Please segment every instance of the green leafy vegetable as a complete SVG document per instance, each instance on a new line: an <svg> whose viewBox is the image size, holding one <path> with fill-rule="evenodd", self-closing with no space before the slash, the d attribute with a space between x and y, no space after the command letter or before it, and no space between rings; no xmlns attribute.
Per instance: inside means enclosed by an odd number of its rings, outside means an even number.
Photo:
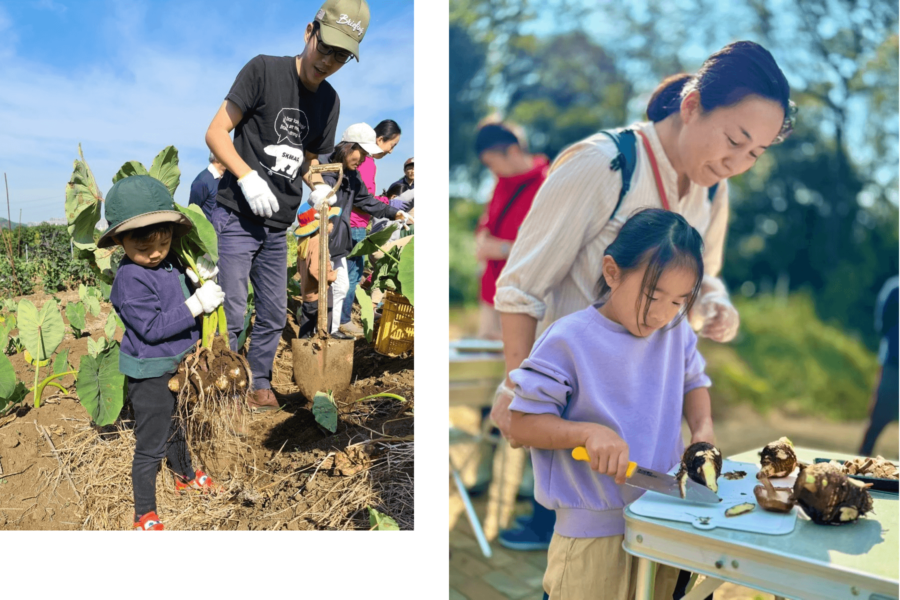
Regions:
<svg viewBox="0 0 900 600"><path fill-rule="evenodd" d="M318 392L315 394L312 411L314 415L316 422L324 428L333 433L336 432L338 419L337 418L337 408L333 398L333 394L329 391L328 393L322 392Z"/></svg>
<svg viewBox="0 0 900 600"><path fill-rule="evenodd" d="M69 366L68 361L68 356L69 350L68 348L58 353L53 363L52 374L57 375L63 373L68 370Z"/></svg>
<svg viewBox="0 0 900 600"><path fill-rule="evenodd" d="M159 153L154 159L150 169L149 175L159 180L164 183L173 197L180 181L180 170L178 166L178 154L177 149L173 146L168 146Z"/></svg>
<svg viewBox="0 0 900 600"><path fill-rule="evenodd" d="M388 242L396 229L396 225L390 225L384 229L368 236L358 243L346 258L351 258L368 255L383 249L380 247Z"/></svg>
<svg viewBox="0 0 900 600"><path fill-rule="evenodd" d="M65 310L67 319L75 334L76 338L80 338L83 334L86 325L85 320L85 306L83 302L69 302L67 305Z"/></svg>
<svg viewBox="0 0 900 600"><path fill-rule="evenodd" d="M399 527L395 520L389 516L367 506L367 509L369 513L371 530L382 531L399 531Z"/></svg>
<svg viewBox="0 0 900 600"><path fill-rule="evenodd" d="M65 326L56 303L52 298L46 301L39 312L30 300L25 299L19 303L18 318L19 333L22 343L31 355L42 361L50 357L62 341L65 333Z"/></svg>
<svg viewBox="0 0 900 600"><path fill-rule="evenodd" d="M107 319L104 330L106 337L112 340L114 337L117 325L117 318L114 311L111 311Z"/></svg>
<svg viewBox="0 0 900 600"><path fill-rule="evenodd" d="M6 398L10 397L15 389L17 382L17 380L14 368L11 362L4 354L0 354L0 398Z"/></svg>
<svg viewBox="0 0 900 600"><path fill-rule="evenodd" d="M411 305L414 305L414 238L402 248L400 259L400 263L398 269L398 278L400 282L402 293L409 301Z"/></svg>
<svg viewBox="0 0 900 600"><path fill-rule="evenodd" d="M104 350L97 356L82 356L78 372L76 389L80 402L89 413L95 424L102 426L112 424L118 417L123 405L125 394L125 377L119 370L119 348L117 343Z"/></svg>

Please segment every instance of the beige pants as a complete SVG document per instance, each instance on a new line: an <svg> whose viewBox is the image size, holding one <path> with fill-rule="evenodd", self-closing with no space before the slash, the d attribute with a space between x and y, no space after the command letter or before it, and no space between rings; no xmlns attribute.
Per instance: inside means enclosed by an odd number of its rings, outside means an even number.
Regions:
<svg viewBox="0 0 900 600"><path fill-rule="evenodd" d="M554 533L548 552L548 565L543 580L543 588L552 600L634 600L636 591L637 569L637 559L622 549L623 535L599 538L575 538L565 537ZM673 596L679 572L676 568L660 564L656 571L654 600L669 600Z"/></svg>

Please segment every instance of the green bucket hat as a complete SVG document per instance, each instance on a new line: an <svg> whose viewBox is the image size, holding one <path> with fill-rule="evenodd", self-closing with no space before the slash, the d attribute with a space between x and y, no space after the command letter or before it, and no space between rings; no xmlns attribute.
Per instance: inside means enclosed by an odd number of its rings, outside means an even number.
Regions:
<svg viewBox="0 0 900 600"><path fill-rule="evenodd" d="M370 13L366 0L327 0L317 12L315 20L319 22L322 40L325 44L349 51L359 60L360 56L359 45L368 29Z"/></svg>
<svg viewBox="0 0 900 600"><path fill-rule="evenodd" d="M176 224L175 237L185 234L192 228L192 224L188 218L175 210L174 201L165 184L153 177L146 175L136 175L124 178L115 183L108 193L105 202L105 215L109 226L97 243L98 248L107 248L116 244L112 236L157 223L171 222Z"/></svg>

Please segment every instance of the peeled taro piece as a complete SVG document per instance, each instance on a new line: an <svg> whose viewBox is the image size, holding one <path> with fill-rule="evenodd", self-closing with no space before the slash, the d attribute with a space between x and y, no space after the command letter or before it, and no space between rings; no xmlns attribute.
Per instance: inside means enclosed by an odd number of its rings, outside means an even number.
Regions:
<svg viewBox="0 0 900 600"><path fill-rule="evenodd" d="M722 454L715 446L706 442L698 442L688 447L684 452L679 470L675 476L679 481L682 497L684 497L687 478L707 487L714 492L718 492L717 480L722 470Z"/></svg>
<svg viewBox="0 0 900 600"><path fill-rule="evenodd" d="M793 503L791 500L792 488L782 487L777 488L772 485L768 478L763 477L761 480L763 484L754 486L754 494L760 507L767 511L781 513L789 513L793 507Z"/></svg>
<svg viewBox="0 0 900 600"><path fill-rule="evenodd" d="M778 440L768 444L760 451L760 461L761 469L757 476L760 480L764 477L773 478L785 477L791 474L798 464L797 458L791 441L787 437L782 437Z"/></svg>
<svg viewBox="0 0 900 600"><path fill-rule="evenodd" d="M795 483L791 499L799 504L812 521L818 524L838 525L855 521L861 516L872 510L873 502L867 488L872 484L865 484L846 476L839 467L826 463L818 463L802 469Z"/></svg>

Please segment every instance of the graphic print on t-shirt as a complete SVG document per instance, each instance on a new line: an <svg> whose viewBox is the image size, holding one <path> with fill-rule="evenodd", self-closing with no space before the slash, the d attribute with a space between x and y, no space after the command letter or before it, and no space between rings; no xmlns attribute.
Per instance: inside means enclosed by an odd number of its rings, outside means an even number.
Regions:
<svg viewBox="0 0 900 600"><path fill-rule="evenodd" d="M309 128L306 115L302 110L293 108L283 108L279 112L275 122L275 130L278 137L278 144L266 146L264 150L266 154L275 157L276 161L274 167L266 165L270 175L274 173L293 181L303 161L303 148L302 143L308 134ZM294 145L282 144L286 142Z"/></svg>
<svg viewBox="0 0 900 600"><path fill-rule="evenodd" d="M279 112L275 121L275 129L278 139L279 144L286 141L296 146L301 146L308 133L309 129L308 121L305 114L302 110L294 108L283 108Z"/></svg>
<svg viewBox="0 0 900 600"><path fill-rule="evenodd" d="M302 148L298 149L284 144L278 145L269 145L264 148L265 153L276 158L275 167L265 165L271 175L274 173L293 181L303 161L303 152Z"/></svg>

